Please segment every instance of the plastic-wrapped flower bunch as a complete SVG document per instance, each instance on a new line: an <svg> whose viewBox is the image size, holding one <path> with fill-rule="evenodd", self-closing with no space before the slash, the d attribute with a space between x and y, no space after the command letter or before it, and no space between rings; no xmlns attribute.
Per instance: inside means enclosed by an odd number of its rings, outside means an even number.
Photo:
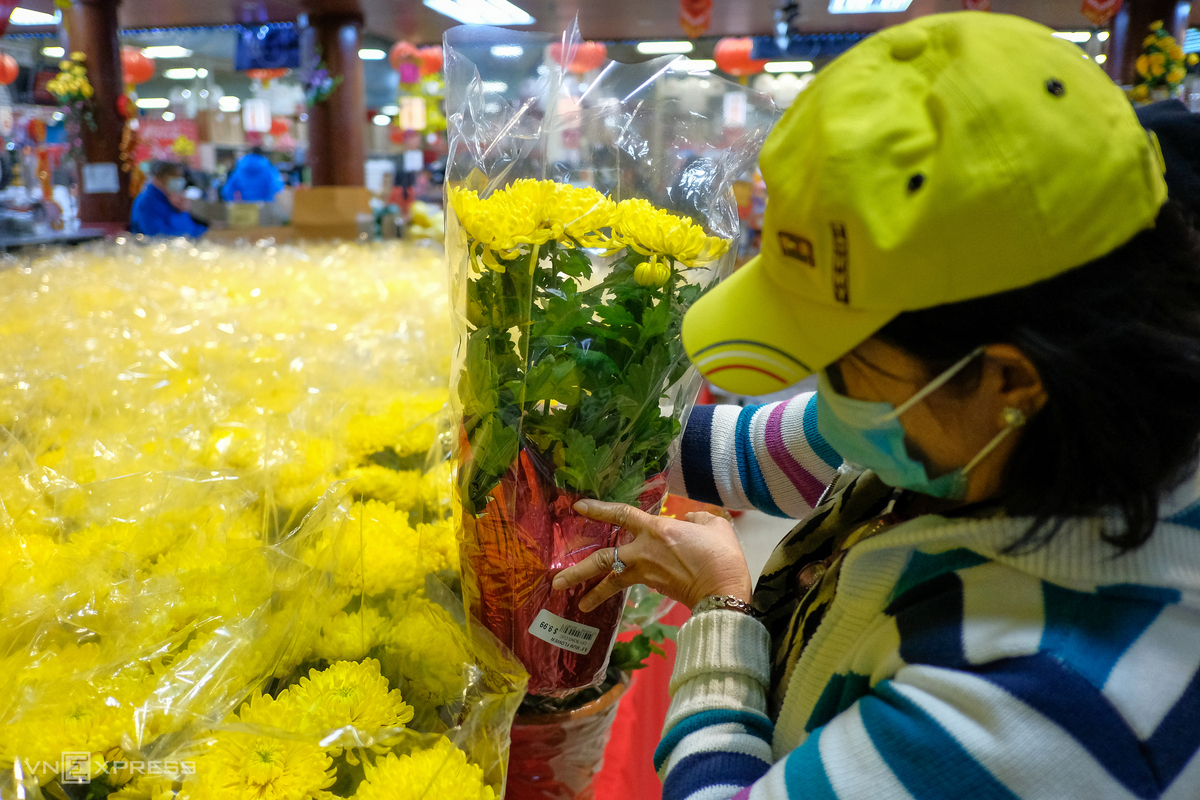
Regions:
<svg viewBox="0 0 1200 800"><path fill-rule="evenodd" d="M419 794L452 774L461 790L450 797L488 798L502 788L508 724L524 687L520 668L481 637L469 637L460 604L446 587L457 585L458 557L450 522L450 479L440 427L447 382L448 309L440 249L408 244L226 248L178 242L148 245L127 242L15 261L0 282L0 609L0 796L59 796L72 783L89 783L89 797L335 797L371 792L371 774L404 781Z"/></svg>

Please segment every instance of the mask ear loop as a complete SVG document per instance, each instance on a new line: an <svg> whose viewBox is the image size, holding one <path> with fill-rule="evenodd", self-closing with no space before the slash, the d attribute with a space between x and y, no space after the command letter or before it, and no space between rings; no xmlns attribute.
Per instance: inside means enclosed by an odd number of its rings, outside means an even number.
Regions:
<svg viewBox="0 0 1200 800"><path fill-rule="evenodd" d="M893 411L879 418L876 424L890 421L896 419L948 382L974 360L985 351L985 346L980 346L965 357L945 371L920 390L911 398Z"/></svg>
<svg viewBox="0 0 1200 800"><path fill-rule="evenodd" d="M1019 409L1012 407L1006 407L1003 413L1003 417L1006 427L1001 431L963 468L962 473L965 476L981 462L1007 438L1009 434L1025 425L1027 421L1026 415Z"/></svg>

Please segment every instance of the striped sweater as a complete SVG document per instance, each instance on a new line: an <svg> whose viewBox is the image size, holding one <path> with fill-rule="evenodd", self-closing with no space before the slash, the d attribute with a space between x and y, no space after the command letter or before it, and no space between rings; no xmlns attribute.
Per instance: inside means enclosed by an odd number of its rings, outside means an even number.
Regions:
<svg viewBox="0 0 1200 800"><path fill-rule="evenodd" d="M771 639L761 621L730 611L712 611L691 619L680 631L671 705L656 759L666 800L909 798L1200 798L1200 480L1193 479L1164 503L1161 522L1147 545L1121 557L1100 542L1101 519L1071 519L1047 547L1028 553L1004 552L1031 522L1016 518L950 519L926 514L856 543L845 555L832 601L790 676L777 719L767 715ZM680 451L684 487L708 500L707 489L736 504L756 503L776 512L804 508L810 495L796 465L813 477L826 476L831 463L812 434L785 447L794 464L766 439L772 414L798 419L801 433L810 398L801 396L782 408L696 410L693 421L709 421L707 444L690 423ZM703 478L705 464L725 467L717 453L735 464ZM840 502L836 492L815 514Z"/></svg>

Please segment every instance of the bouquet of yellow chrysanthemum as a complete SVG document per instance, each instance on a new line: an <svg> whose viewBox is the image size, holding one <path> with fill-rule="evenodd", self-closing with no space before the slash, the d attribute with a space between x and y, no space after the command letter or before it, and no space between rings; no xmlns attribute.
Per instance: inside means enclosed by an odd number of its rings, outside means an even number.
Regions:
<svg viewBox="0 0 1200 800"><path fill-rule="evenodd" d="M60 72L46 84L46 88L65 109L67 117L65 125L68 149L66 156L67 161L78 161L82 153L82 127L85 123L94 132L96 127L92 106L94 90L87 76L86 55L79 51L70 53L70 58L60 62Z"/></svg>
<svg viewBox="0 0 1200 800"><path fill-rule="evenodd" d="M224 247L184 242L125 242L27 257L0 274L0 509L0 796L63 796L74 782L89 780L88 797L250 796L320 797L369 792L367 773L407 779L417 794L447 775L462 781L462 796L485 800L503 787L508 727L525 682L520 666L482 636L470 636L457 598L458 550L453 533L446 405L450 346L448 303L441 249L408 244Z"/></svg>
<svg viewBox="0 0 1200 800"><path fill-rule="evenodd" d="M695 114L681 99L689 73L675 71L669 58L638 65L610 64L586 86L559 66L572 63L545 36L485 28L455 28L445 38L451 156L447 176L447 243L452 267L459 347L452 395L461 419L457 497L462 504L464 589L474 614L521 659L531 674L530 693L557 696L601 683L624 601L620 594L589 613L580 612L578 601L594 584L551 593L554 573L617 541L618 530L574 513L573 504L583 497L628 503L655 512L665 492L670 449L699 388L680 341L681 318L693 302L732 267L738 223L731 185L755 155L773 117L771 102L731 83L724 90L745 100L746 115L735 121ZM481 75L518 73L500 96ZM528 55L518 65L490 54L518 50Z"/></svg>
<svg viewBox="0 0 1200 800"><path fill-rule="evenodd" d="M1153 22L1150 26L1150 32L1144 39L1142 53L1136 61L1136 67L1140 80L1132 89L1132 96L1135 101L1144 102L1151 99L1153 90L1162 90L1168 93L1174 92L1185 78L1189 61L1185 55L1182 46L1164 29L1162 20Z"/></svg>

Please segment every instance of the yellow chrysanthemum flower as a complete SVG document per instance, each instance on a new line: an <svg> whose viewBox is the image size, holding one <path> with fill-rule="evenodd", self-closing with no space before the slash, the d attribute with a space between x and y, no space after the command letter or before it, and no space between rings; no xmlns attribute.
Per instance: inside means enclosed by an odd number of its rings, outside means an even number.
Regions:
<svg viewBox="0 0 1200 800"><path fill-rule="evenodd" d="M710 262L724 254L730 245L730 240L705 234L703 228L692 220L663 210L643 199L634 198L618 204L613 227L613 238L615 242L628 246L642 255L666 256L682 263L688 267Z"/></svg>
<svg viewBox="0 0 1200 800"><path fill-rule="evenodd" d="M1184 58L1184 52L1182 46L1175 44L1169 48L1169 55L1172 60L1177 61L1182 61Z"/></svg>
<svg viewBox="0 0 1200 800"><path fill-rule="evenodd" d="M540 246L554 238L554 231L543 226L545 215L543 206L547 193L544 188L548 182L528 181L515 181L508 189L494 192L488 199L480 199L477 192L458 188L451 193L451 201L460 225L469 238L484 245L484 262L489 268L504 272L505 265L496 259L512 260L519 256L521 245Z"/></svg>
<svg viewBox="0 0 1200 800"><path fill-rule="evenodd" d="M322 627L320 634L313 646L313 657L331 662L362 659L383 642L390 620L371 607L363 607L353 612L340 612L331 616Z"/></svg>
<svg viewBox="0 0 1200 800"><path fill-rule="evenodd" d="M366 781L360 785L354 797L358 800L464 800L495 800L494 789L485 783L483 769L468 761L466 755L445 737L441 737L432 747L401 756L390 754L366 768Z"/></svg>
<svg viewBox="0 0 1200 800"><path fill-rule="evenodd" d="M1200 55L1195 53L1187 54L1186 61L1189 66L1193 66L1200 63Z"/></svg>
<svg viewBox="0 0 1200 800"><path fill-rule="evenodd" d="M81 51L73 51L70 55L71 60L78 62L86 62L86 54Z"/></svg>
<svg viewBox="0 0 1200 800"><path fill-rule="evenodd" d="M1144 84L1140 84L1132 88L1132 95L1135 100L1143 101L1149 98L1149 88Z"/></svg>
<svg viewBox="0 0 1200 800"><path fill-rule="evenodd" d="M1149 77L1150 73L1150 64L1148 56L1142 55L1136 59L1135 65L1138 73L1144 77Z"/></svg>
<svg viewBox="0 0 1200 800"><path fill-rule="evenodd" d="M1186 76L1186 71L1181 66L1167 73L1167 81L1171 84L1179 84Z"/></svg>
<svg viewBox="0 0 1200 800"><path fill-rule="evenodd" d="M1154 53L1149 55L1150 76L1155 77L1162 76L1165 72L1165 63L1166 59L1164 53Z"/></svg>
<svg viewBox="0 0 1200 800"><path fill-rule="evenodd" d="M159 776L143 775L137 777L123 786L117 792L108 794L109 800L174 800L178 786L169 778Z"/></svg>
<svg viewBox="0 0 1200 800"><path fill-rule="evenodd" d="M556 189L545 205L546 222L555 233L554 239L561 239L565 235L587 247L603 247L608 245L610 239L598 232L611 226L617 205L612 200L592 187L578 187L568 184L551 184Z"/></svg>
<svg viewBox="0 0 1200 800"><path fill-rule="evenodd" d="M311 670L308 675L286 690L288 710L300 719L306 732L324 732L351 726L367 734L383 729L401 728L414 717L414 709L405 702L399 689L390 689L387 679L381 674L380 663L373 658L360 662L338 661L323 671Z"/></svg>
<svg viewBox="0 0 1200 800"><path fill-rule="evenodd" d="M309 742L236 732L221 732L214 746L197 760L195 778L184 785L180 798L191 800L323 800L332 796L325 790L337 780L331 757L319 746Z"/></svg>
<svg viewBox="0 0 1200 800"><path fill-rule="evenodd" d="M429 706L445 705L461 698L465 687L463 672L465 666L474 662L469 643L460 627L441 606L422 598L410 598L394 600L390 606L394 623L388 634L384 652L390 675L394 670L405 680L407 693L415 700Z"/></svg>

